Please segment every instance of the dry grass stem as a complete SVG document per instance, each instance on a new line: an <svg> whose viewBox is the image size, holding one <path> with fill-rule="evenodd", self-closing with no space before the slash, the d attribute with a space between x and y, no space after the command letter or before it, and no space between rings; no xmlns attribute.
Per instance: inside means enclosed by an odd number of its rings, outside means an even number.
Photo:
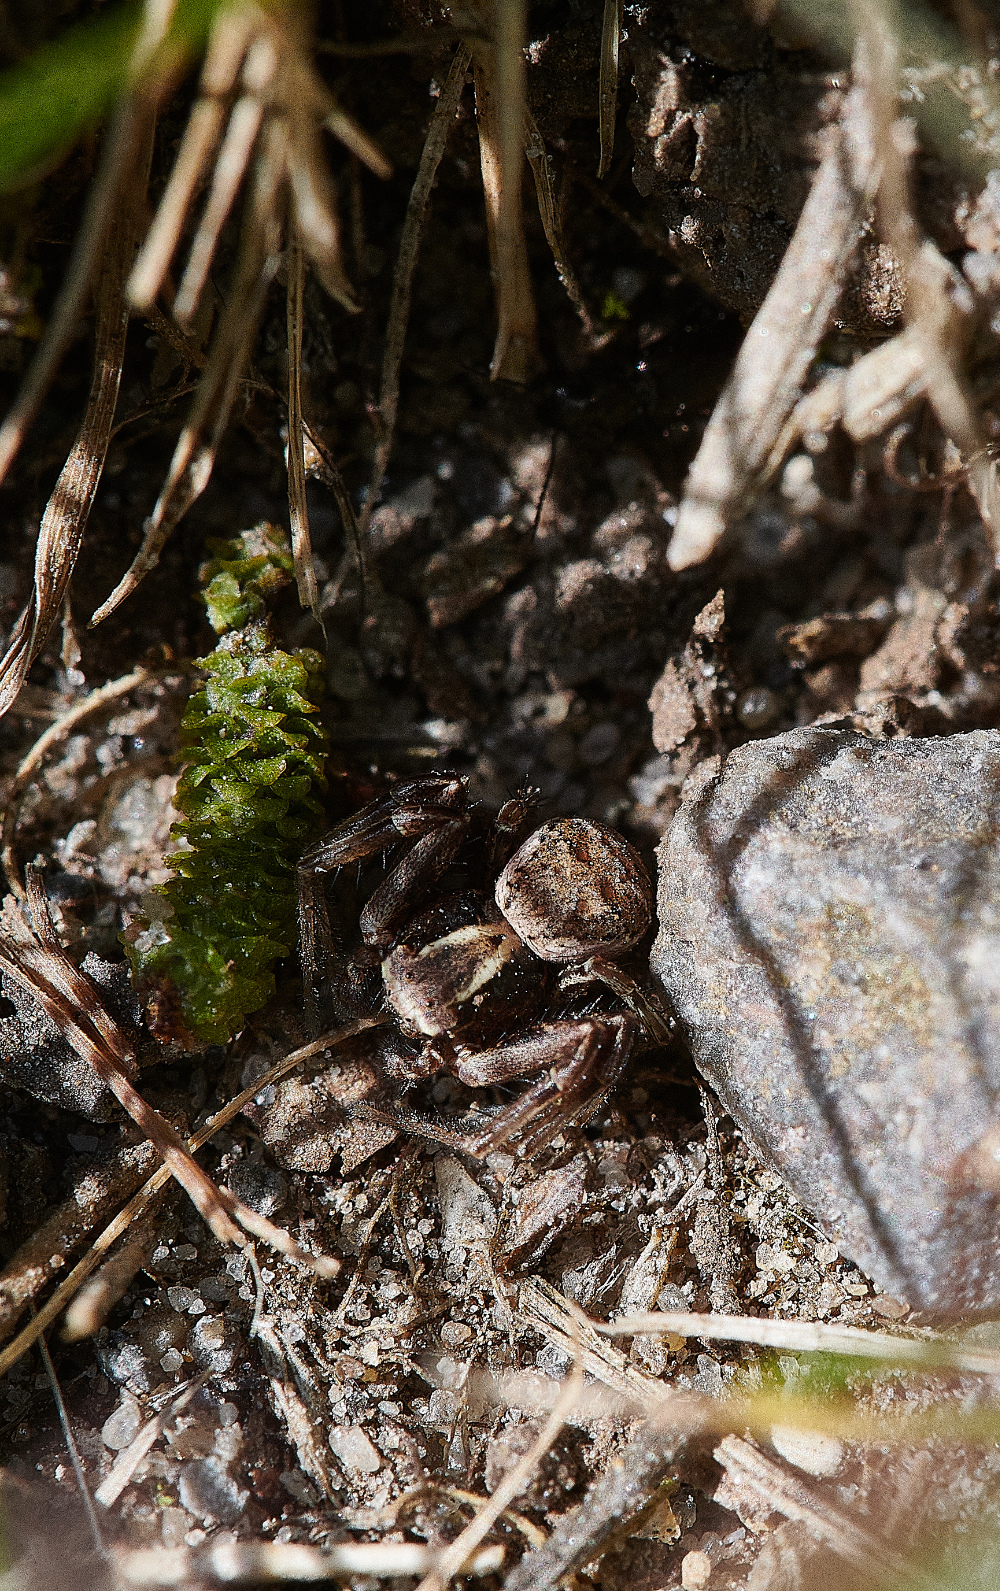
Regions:
<svg viewBox="0 0 1000 1591"><path fill-rule="evenodd" d="M392 166L363 128L338 105L333 105L324 118L323 125L356 158L382 180L388 180L392 174Z"/></svg>
<svg viewBox="0 0 1000 1591"><path fill-rule="evenodd" d="M120 1248L101 1268L86 1281L70 1304L63 1323L62 1336L64 1341L75 1341L93 1335L104 1322L116 1302L123 1296L137 1272L147 1264L159 1240L159 1232L155 1223L170 1191L165 1184L147 1203L142 1220L130 1230Z"/></svg>
<svg viewBox="0 0 1000 1591"><path fill-rule="evenodd" d="M439 168L456 116L471 58L471 47L461 42L456 50L445 82L433 111L421 154L420 162L407 207L394 274L391 301L384 346L379 403L380 434L376 446L374 468L365 508L366 523L378 501L393 445L399 398L399 379L405 339L410 313L414 274L428 217L430 200Z"/></svg>
<svg viewBox="0 0 1000 1591"><path fill-rule="evenodd" d="M200 178L215 154L209 194L173 307L174 319L185 329L197 312L223 229L244 179L250 174L235 275L192 410L179 438L164 487L145 526L143 545L128 571L90 621L93 626L107 617L155 566L168 535L208 484L241 375L247 365L267 290L278 267L287 212L296 240L328 293L352 313L359 309L344 267L337 207L321 135L325 125L380 177L388 176L391 168L369 138L333 100L311 62L305 18L293 12L272 12L242 0L219 13L209 43L198 98L176 164L129 285L135 304L147 308L163 286ZM292 483L292 492L299 505L296 565L300 598L318 614L315 585L306 571L304 497ZM226 123L220 107L237 91L239 95Z"/></svg>
<svg viewBox="0 0 1000 1591"><path fill-rule="evenodd" d="M378 577L369 567L363 536L346 483L334 457L314 427L304 419L304 432L318 459L317 473L331 489L338 507L347 540L354 555L359 579L361 608L364 612L367 606L366 595L368 590L381 588Z"/></svg>
<svg viewBox="0 0 1000 1591"><path fill-rule="evenodd" d="M416 1591L443 1591L451 1578L465 1572L465 1566L488 1532L500 1518L509 1505L525 1488L571 1416L583 1384L583 1364L576 1355L571 1374L567 1377L557 1401L532 1447L509 1469L476 1516L443 1553L438 1563L420 1583Z"/></svg>
<svg viewBox="0 0 1000 1591"><path fill-rule="evenodd" d="M4 1373L28 1350L39 1334L58 1316L115 1243L148 1211L151 1201L172 1175L169 1168L162 1164L95 1241L89 1251L65 1278L26 1328L0 1354L0 1376ZM189 1139L187 1147L192 1154L205 1144L263 1090L313 1055L334 1047L374 1025L377 1019L361 1019L295 1050L265 1072L250 1086L232 1099ZM51 1271L49 1260L51 1249L43 1253L36 1234L12 1261L4 1277L13 1272L35 1274L42 1269L39 1286L48 1281Z"/></svg>
<svg viewBox="0 0 1000 1591"><path fill-rule="evenodd" d="M603 17L599 77L599 161L596 175L599 181L605 176L610 168L614 145L617 104L619 61L619 45L623 14L623 0L605 0Z"/></svg>
<svg viewBox="0 0 1000 1591"><path fill-rule="evenodd" d="M287 302L286 313L288 360L287 421L287 469L289 516L296 581L300 604L311 611L318 623L322 624L319 608L318 586L313 561L306 493L301 383L304 281L305 275L303 255L293 220L290 224L290 235L287 253Z"/></svg>
<svg viewBox="0 0 1000 1591"><path fill-rule="evenodd" d="M774 1318L687 1313L679 1311L659 1311L620 1318L610 1323L591 1322L595 1331L608 1336L662 1333L708 1340L739 1341L800 1352L824 1352L933 1369L948 1368L960 1371L1000 1376L1000 1352L966 1348L946 1338L908 1338L819 1322L778 1320Z"/></svg>
<svg viewBox="0 0 1000 1591"><path fill-rule="evenodd" d="M803 1479L784 1465L764 1455L753 1443L736 1436L727 1436L712 1454L739 1487L751 1489L775 1511L802 1523L814 1540L828 1547L845 1561L873 1576L876 1584L904 1587L933 1587L938 1591L941 1583L936 1577L922 1574L892 1549L883 1538L871 1534L857 1525L852 1517L815 1493Z"/></svg>
<svg viewBox="0 0 1000 1591"><path fill-rule="evenodd" d="M575 273L567 258L563 238L561 221L555 186L555 174L540 133L530 110L525 108L525 152L533 177L541 221L560 280L581 321L584 331L589 338L594 338L595 329Z"/></svg>
<svg viewBox="0 0 1000 1591"><path fill-rule="evenodd" d="M264 118L264 107L257 95L246 95L239 100L233 109L214 168L210 192L172 308L174 319L182 330L187 330L196 312L223 227L230 213L250 159ZM250 52L246 70L249 76L253 67L257 67L254 77L263 78L265 64L273 72L275 64L273 48L269 40L257 40Z"/></svg>
<svg viewBox="0 0 1000 1591"><path fill-rule="evenodd" d="M926 395L945 434L953 441L968 469L968 482L980 510L998 565L1000 561L1000 495L996 464L987 451L987 438L974 404L962 379L960 366L973 330L964 282L930 239L922 236L912 207L910 165L915 148L912 123L897 118L901 46L889 8L880 2L854 6L859 35L864 44L860 80L867 99L881 166L877 206L882 233L899 261L907 286L905 313L922 355Z"/></svg>
<svg viewBox="0 0 1000 1591"><path fill-rule="evenodd" d="M15 402L0 426L0 482L4 479L34 419L75 330L106 239L120 218L122 207L131 213L135 195L136 175L148 161L148 150L157 107L173 87L173 61L162 56L158 68L154 63L173 16L174 0L163 5L147 0L130 64L130 77L133 85L117 105L103 143L100 159L68 265L40 345Z"/></svg>
<svg viewBox="0 0 1000 1591"><path fill-rule="evenodd" d="M679 571L708 558L734 518L748 509L767 474L775 467L774 455L836 305L861 224L878 181L876 158L868 133L865 98L857 86L849 93L840 125L829 132L826 148L792 239L774 281L743 342L732 373L714 409L687 480L668 554L671 566Z"/></svg>
<svg viewBox="0 0 1000 1591"><path fill-rule="evenodd" d="M439 1550L416 1543L376 1542L339 1543L323 1549L300 1543L242 1542L221 1542L200 1550L154 1548L115 1552L115 1569L124 1587L183 1587L195 1585L338 1581L355 1576L390 1579L423 1574L443 1559ZM463 1574L482 1578L499 1573L505 1555L502 1546L491 1546L475 1554L463 1567Z"/></svg>
<svg viewBox="0 0 1000 1591"><path fill-rule="evenodd" d="M127 291L133 306L146 311L152 304L164 280L178 243L187 212L224 127L226 97L233 91L254 30L254 18L246 8L238 7L223 12L216 21L209 42L201 77L200 96L189 117L188 124L157 211L130 276Z"/></svg>
<svg viewBox="0 0 1000 1591"><path fill-rule="evenodd" d="M536 310L524 232L521 179L523 158L523 7L514 0L498 0L494 16L496 44L473 47L475 94L488 238L498 317L497 336L490 369L491 380L505 379L524 385L536 374L540 364Z"/></svg>
<svg viewBox="0 0 1000 1591"><path fill-rule="evenodd" d="M35 931L31 932L9 903L5 909L0 947L0 962L6 974L35 999L70 1044L91 1067L144 1132L220 1241L242 1246L241 1234L221 1202L219 1191L193 1159L182 1140L169 1123L140 1096L131 1082L137 1066L125 1039L101 1001L94 984L71 961L59 943L49 917L47 901L38 871L29 867L26 879L28 901Z"/></svg>
<svg viewBox="0 0 1000 1591"><path fill-rule="evenodd" d="M15 623L5 655L0 662L0 716L6 712L13 703L61 612L106 458L119 391L129 313L122 290L132 260L136 236L136 203L129 204L105 255L97 286L96 342L91 387L81 429L61 471L41 519L35 553L34 587L31 599ZM140 162L138 145L133 146L137 166L146 167L151 146L152 120L146 120L145 159Z"/></svg>
<svg viewBox="0 0 1000 1591"><path fill-rule="evenodd" d="M12 891L22 903L26 898L14 847L14 839L20 798L30 786L51 750L77 728L79 724L108 705L157 676L149 669L140 667L130 673L106 684L76 703L46 729L20 763L6 794L0 829L0 859Z"/></svg>
<svg viewBox="0 0 1000 1591"><path fill-rule="evenodd" d="M281 177L281 153L269 127L265 129L246 212L236 275L190 415L180 435L163 489L145 526L142 546L122 580L90 619L91 628L104 621L153 569L172 530L208 485L221 436L227 424L240 374L248 360L267 289L279 265L280 237L277 208Z"/></svg>
<svg viewBox="0 0 1000 1591"><path fill-rule="evenodd" d="M54 1210L21 1246L0 1273L0 1339L9 1336L25 1308L48 1286L56 1269L61 1269L69 1257L101 1222L133 1195L154 1162L152 1146L142 1143L122 1149L107 1166L87 1169L76 1182L69 1197ZM44 1329L51 1317L45 1316L39 1329Z"/></svg>

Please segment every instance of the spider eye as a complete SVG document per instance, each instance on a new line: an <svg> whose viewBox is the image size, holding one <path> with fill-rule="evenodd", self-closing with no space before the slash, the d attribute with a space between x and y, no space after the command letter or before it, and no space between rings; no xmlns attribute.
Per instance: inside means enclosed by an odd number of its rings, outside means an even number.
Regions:
<svg viewBox="0 0 1000 1591"><path fill-rule="evenodd" d="M624 953L642 938L652 923L652 887L639 853L618 832L586 819L567 818L552 821L539 827L511 858L497 882L495 900L506 919L540 959L568 963L599 954L614 957Z"/></svg>

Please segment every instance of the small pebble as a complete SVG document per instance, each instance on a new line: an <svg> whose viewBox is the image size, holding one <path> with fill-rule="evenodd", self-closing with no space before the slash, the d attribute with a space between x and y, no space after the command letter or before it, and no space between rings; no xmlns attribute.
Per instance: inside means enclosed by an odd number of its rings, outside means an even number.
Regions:
<svg viewBox="0 0 1000 1591"><path fill-rule="evenodd" d="M773 692L765 687L751 687L740 696L737 706L737 716L744 727L752 731L760 730L771 726L776 722L779 712L779 703Z"/></svg>
<svg viewBox="0 0 1000 1591"><path fill-rule="evenodd" d="M330 1431L329 1442L331 1449L346 1469L363 1474L374 1474L381 1466L381 1457L364 1431L360 1426L337 1426Z"/></svg>
<svg viewBox="0 0 1000 1591"><path fill-rule="evenodd" d="M681 1584L685 1591L701 1591L709 1582L712 1571L712 1565L708 1554L702 1551L692 1551L685 1554L681 1564Z"/></svg>
<svg viewBox="0 0 1000 1591"><path fill-rule="evenodd" d="M829 1477L835 1475L841 1467L844 1456L844 1444L838 1439L793 1427L777 1425L771 1428L771 1443L777 1453L789 1463L804 1472L817 1477Z"/></svg>
<svg viewBox="0 0 1000 1591"><path fill-rule="evenodd" d="M472 1336L472 1329L465 1322L448 1322L441 1327L441 1338L447 1347L456 1347L468 1342Z"/></svg>
<svg viewBox="0 0 1000 1591"><path fill-rule="evenodd" d="M105 1421L101 1432L102 1440L107 1447L113 1450L120 1450L128 1446L138 1432L141 1421L141 1416L138 1404L132 1398L126 1398Z"/></svg>
<svg viewBox="0 0 1000 1591"><path fill-rule="evenodd" d="M884 1318L897 1321L903 1319L909 1312L909 1305L904 1301L890 1295L886 1294L873 1299L873 1311Z"/></svg>
<svg viewBox="0 0 1000 1591"><path fill-rule="evenodd" d="M188 1512L204 1520L209 1517L224 1524L234 1523L244 1511L249 1495L247 1490L239 1488L220 1463L212 1458L191 1460L182 1466L179 1479L180 1502Z"/></svg>
<svg viewBox="0 0 1000 1591"><path fill-rule="evenodd" d="M172 1308L179 1313L192 1311L192 1306L199 1304L204 1308L199 1294L189 1287L177 1285L167 1288L167 1298Z"/></svg>

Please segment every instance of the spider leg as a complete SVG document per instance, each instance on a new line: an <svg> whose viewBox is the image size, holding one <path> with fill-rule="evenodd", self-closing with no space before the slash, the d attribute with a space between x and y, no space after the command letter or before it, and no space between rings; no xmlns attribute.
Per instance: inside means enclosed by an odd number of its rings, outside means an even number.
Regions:
<svg viewBox="0 0 1000 1591"><path fill-rule="evenodd" d="M479 1157L512 1142L519 1156L531 1157L568 1125L588 1119L617 1081L630 1056L639 1026L629 1014L547 1023L522 1038L462 1059L456 1069L459 1079L468 1086L486 1086L541 1072L542 1076L520 1096L502 1109L485 1128L468 1136L466 1150Z"/></svg>
<svg viewBox="0 0 1000 1591"><path fill-rule="evenodd" d="M373 893L360 914L360 927L364 943L381 950L387 947L395 931L413 911L414 904L421 894L432 885L454 858L468 828L468 816L463 814L435 815L435 827L422 835Z"/></svg>
<svg viewBox="0 0 1000 1591"><path fill-rule="evenodd" d="M378 887L360 915L364 943L377 951L383 949L419 894L429 887L454 857L468 826L465 781L449 777L430 776L402 782L343 822L305 852L298 866L300 949L308 1015L314 1026L318 1023L321 991L334 961L334 940L323 878L348 863L360 863L408 839L417 841ZM348 975L347 965L333 968L334 973Z"/></svg>
<svg viewBox="0 0 1000 1591"><path fill-rule="evenodd" d="M515 797L504 803L492 825L488 841L490 866L494 876L501 871L516 849L522 830L541 800L540 790L531 786L525 786Z"/></svg>
<svg viewBox="0 0 1000 1591"><path fill-rule="evenodd" d="M575 985L597 982L612 990L627 1006L641 1024L650 1043L654 1045L664 1045L670 1042L677 1026L673 1016L665 1015L648 991L633 977L618 964L605 957L593 956L578 966L567 967L560 976L560 988L565 989Z"/></svg>

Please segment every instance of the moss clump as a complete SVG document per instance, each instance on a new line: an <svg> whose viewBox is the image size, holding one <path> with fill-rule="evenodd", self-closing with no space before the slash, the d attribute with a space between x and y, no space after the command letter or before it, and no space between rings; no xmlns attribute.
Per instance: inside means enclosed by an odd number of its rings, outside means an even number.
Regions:
<svg viewBox="0 0 1000 1591"><path fill-rule="evenodd" d="M147 997L150 1025L158 1038L190 1047L226 1042L252 1012L264 1006L274 992L274 963L296 943L296 865L307 844L322 831L326 735L317 717L323 686L323 662L316 651L286 652L274 645L267 616L268 603L293 572L286 536L274 527L263 523L230 541L210 543L214 556L202 571L204 602L220 641L213 654L196 662L207 678L190 699L180 727L185 764L174 801L184 818L170 832L184 847L168 856L175 877L156 891L165 900L162 915L134 923L122 936L136 988Z"/></svg>

